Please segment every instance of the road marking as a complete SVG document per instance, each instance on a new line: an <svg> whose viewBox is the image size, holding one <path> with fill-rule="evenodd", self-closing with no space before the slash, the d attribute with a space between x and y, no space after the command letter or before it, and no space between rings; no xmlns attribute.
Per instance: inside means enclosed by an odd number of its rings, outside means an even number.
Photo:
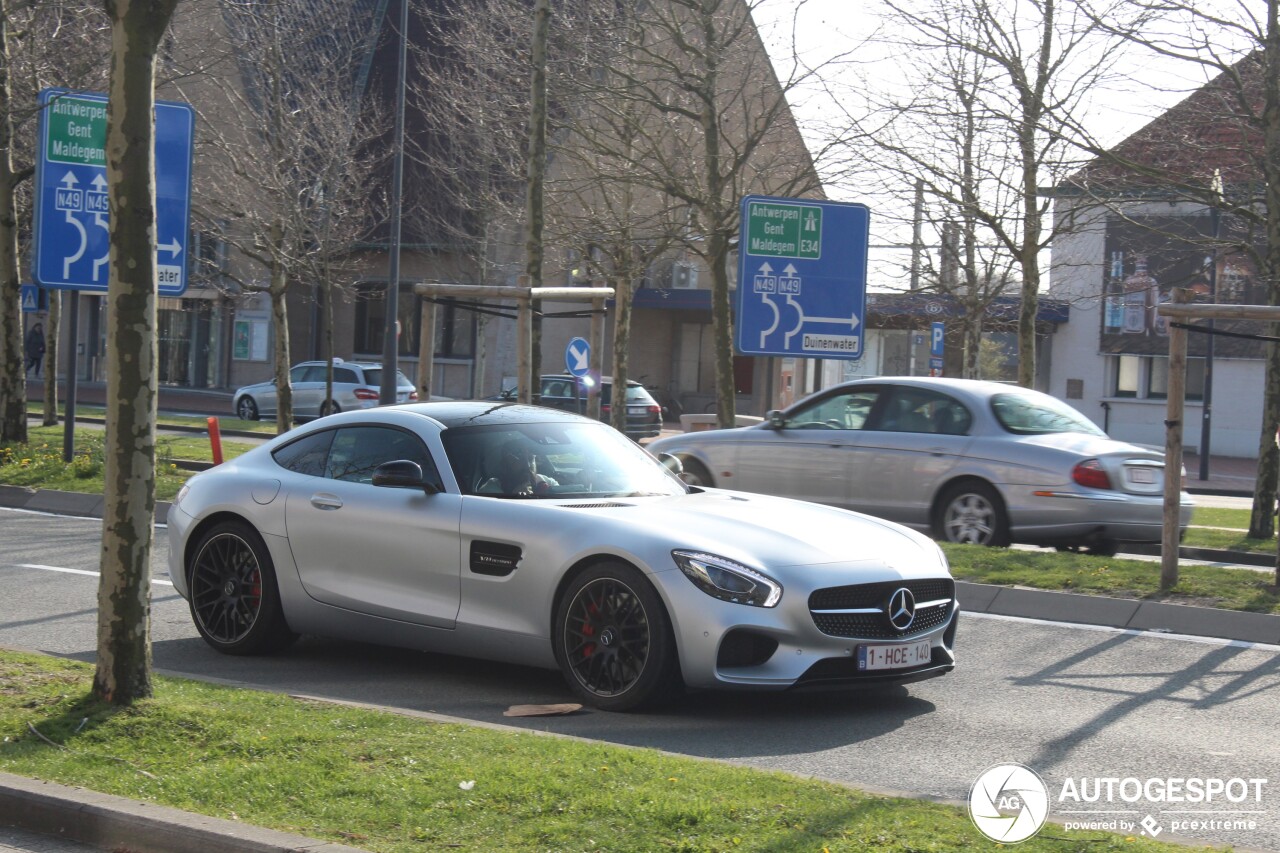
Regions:
<svg viewBox="0 0 1280 853"><path fill-rule="evenodd" d="M1125 634L1155 639L1187 642L1200 644L1280 652L1280 645L1200 636L1169 633L1077 623L968 611L962 610L963 617L1042 625L1088 631Z"/></svg>
<svg viewBox="0 0 1280 853"><path fill-rule="evenodd" d="M96 571L82 570L64 567L51 566L39 564L9 564L15 567L28 569L48 571L71 574L95 577L99 577L100 573ZM150 583L173 586L171 581L154 578L152 578Z"/></svg>

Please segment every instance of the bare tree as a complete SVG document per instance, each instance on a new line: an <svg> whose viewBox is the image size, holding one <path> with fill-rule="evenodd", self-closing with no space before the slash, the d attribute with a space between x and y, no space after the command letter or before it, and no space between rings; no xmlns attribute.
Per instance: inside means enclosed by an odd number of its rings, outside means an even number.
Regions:
<svg viewBox="0 0 1280 853"><path fill-rule="evenodd" d="M1131 4L1153 18L1151 25L1140 29L1117 28L1102 10L1093 10L1095 21L1160 58L1179 61L1201 71L1210 81L1178 107L1182 123L1174 128L1158 120L1120 147L1091 149L1101 160L1089 188L1095 197L1112 202L1116 188L1128 182L1160 187L1170 199L1195 202L1219 213L1230 226L1215 245L1201 237L1209 248L1252 255L1264 283L1267 305L1280 306L1280 2L1211 4L1196 0L1131 0ZM1275 442L1280 423L1280 346L1267 346L1262 417L1258 449L1258 468L1249 531L1250 537L1267 538L1275 534L1274 507L1280 482L1280 451ZM1225 193L1215 186L1213 170L1218 169Z"/></svg>
<svg viewBox="0 0 1280 853"><path fill-rule="evenodd" d="M93 691L98 698L122 706L151 695L150 577L154 530L155 489L156 359L156 301L157 297L154 126L156 54L178 0L104 0L113 35L106 145L110 247L108 298L112 306L108 322L107 402L102 563L98 596L99 616L97 662Z"/></svg>
<svg viewBox="0 0 1280 853"><path fill-rule="evenodd" d="M102 78L101 56L105 51L106 20L99 7L88 2L44 3L31 0L0 0L0 342L0 441L25 441L27 437L25 366L22 349L19 264L25 247L20 244L21 224L30 213L30 193L25 191L34 172L33 157L38 90L51 85L99 89ZM52 343L59 332L51 323L47 337ZM46 414L57 402L46 394Z"/></svg>
<svg viewBox="0 0 1280 853"><path fill-rule="evenodd" d="M993 126L998 125L1009 161L999 177L1004 198L1017 201L1015 210L992 208L987 198L971 211L1007 253L1016 259L1021 286L1019 322L1018 382L1032 388L1036 377L1036 320L1042 280L1039 257L1054 235L1044 222L1052 198L1040 191L1080 165L1080 153L1067 129L1089 99L1106 88L1124 40L1081 7L1080 0L925 0L919 3L883 0L891 16L893 32L905 32L900 45L920 56L944 56L957 51L970 54L982 63L986 81L975 102ZM1125 30L1136 28L1135 11L1126 0L1102 0L1112 21L1122 22Z"/></svg>
<svg viewBox="0 0 1280 853"><path fill-rule="evenodd" d="M239 65L239 73L225 77L219 98L207 101L200 129L210 157L203 174L218 176L215 183L206 183L201 213L213 232L264 273L266 281L243 275L235 282L241 292L265 292L270 298L274 338L273 361L277 392L277 429L282 432L292 427L292 396L289 382L290 350L287 294L296 282L316 282L330 301L357 238L367 229L376 195L369 192L367 178L375 164L376 108L357 98L358 64L369 48L369 22L358 19L347 4L335 3L321 9L299 0L223 0L228 45Z"/></svg>

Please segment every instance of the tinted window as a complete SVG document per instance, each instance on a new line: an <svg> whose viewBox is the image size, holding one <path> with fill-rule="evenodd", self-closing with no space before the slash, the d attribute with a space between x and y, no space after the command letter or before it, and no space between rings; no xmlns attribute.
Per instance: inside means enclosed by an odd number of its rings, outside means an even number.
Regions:
<svg viewBox="0 0 1280 853"><path fill-rule="evenodd" d="M300 365L291 369L289 375L291 384L301 382L308 369L308 365Z"/></svg>
<svg viewBox="0 0 1280 853"><path fill-rule="evenodd" d="M1046 395L1025 393L996 394L991 401L992 410L1000 424L1008 431L1017 434L1082 433L1100 436L1105 436L1104 432L1078 411L1070 406Z"/></svg>
<svg viewBox="0 0 1280 853"><path fill-rule="evenodd" d="M326 377L326 369L324 365L311 365L301 374L300 378L291 374L291 382L324 382Z"/></svg>
<svg viewBox="0 0 1280 853"><path fill-rule="evenodd" d="M364 426L338 429L329 453L325 477L351 482L372 483L374 469L388 461L407 460L418 463L423 468L424 478L439 485L436 471L426 447L418 437L410 433L392 428Z"/></svg>
<svg viewBox="0 0 1280 853"><path fill-rule="evenodd" d="M382 368L378 367L367 367L363 368L364 378L363 384L380 388ZM402 386L411 384L402 371L397 370L397 377L398 385Z"/></svg>
<svg viewBox="0 0 1280 853"><path fill-rule="evenodd" d="M272 455L276 463L290 471L311 476L324 476L325 466L330 446L334 436L334 431L327 430L311 434L275 450Z"/></svg>
<svg viewBox="0 0 1280 853"><path fill-rule="evenodd" d="M360 380L357 374L353 369L340 367L335 367L333 373L333 379L334 383L359 384Z"/></svg>
<svg viewBox="0 0 1280 853"><path fill-rule="evenodd" d="M878 428L887 431L959 435L967 434L972 422L972 415L962 404L949 396L928 389L903 387L896 389L880 417Z"/></svg>
<svg viewBox="0 0 1280 853"><path fill-rule="evenodd" d="M871 410L881 393L878 389L860 389L833 395L800 406L788 414L787 428L803 429L822 428L849 430L862 429Z"/></svg>
<svg viewBox="0 0 1280 853"><path fill-rule="evenodd" d="M626 401L629 403L635 403L654 404L656 402L646 389L642 386L638 385L634 386L628 385L626 392Z"/></svg>

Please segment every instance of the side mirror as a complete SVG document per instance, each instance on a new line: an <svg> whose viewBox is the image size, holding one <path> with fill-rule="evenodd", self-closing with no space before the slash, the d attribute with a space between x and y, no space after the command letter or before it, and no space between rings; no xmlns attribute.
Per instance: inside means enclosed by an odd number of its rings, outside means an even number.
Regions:
<svg viewBox="0 0 1280 853"><path fill-rule="evenodd" d="M766 415L766 420L769 428L775 430L780 430L784 428L786 423L783 413L779 410L769 410Z"/></svg>
<svg viewBox="0 0 1280 853"><path fill-rule="evenodd" d="M381 487L410 488L422 489L426 494L436 494L439 490L435 485L424 480L422 468L418 463L408 460L396 460L384 463L376 468L373 474L372 481L373 485Z"/></svg>
<svg viewBox="0 0 1280 853"><path fill-rule="evenodd" d="M662 466L678 478L684 473L683 465L680 459L673 454L665 452L660 452L657 457Z"/></svg>

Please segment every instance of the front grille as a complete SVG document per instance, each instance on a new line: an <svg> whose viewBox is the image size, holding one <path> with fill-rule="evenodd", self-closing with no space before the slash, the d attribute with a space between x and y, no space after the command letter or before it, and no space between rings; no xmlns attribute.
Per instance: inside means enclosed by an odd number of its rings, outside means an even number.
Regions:
<svg viewBox="0 0 1280 853"><path fill-rule="evenodd" d="M951 610L954 597L954 580L936 579L881 582L820 589L812 593L809 599L809 608L816 627L825 634L835 637L879 640L903 639L926 633L944 624ZM890 624L886 610L889 598L897 590L904 587L911 591L917 603L915 618L906 632L900 632ZM820 613L816 610L876 609L874 613ZM932 607L920 607L924 602L941 601Z"/></svg>

